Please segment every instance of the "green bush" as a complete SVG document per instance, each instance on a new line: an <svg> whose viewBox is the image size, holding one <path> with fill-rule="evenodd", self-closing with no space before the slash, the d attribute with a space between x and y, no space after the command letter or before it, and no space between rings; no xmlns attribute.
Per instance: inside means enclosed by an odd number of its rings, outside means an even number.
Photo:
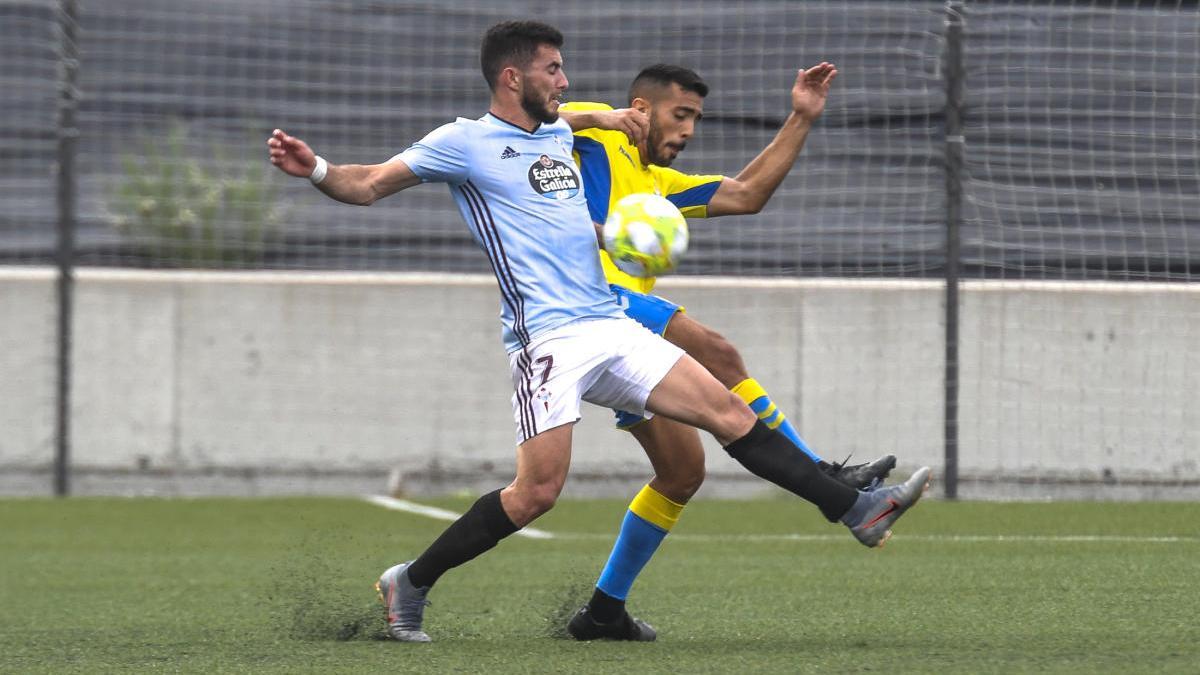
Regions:
<svg viewBox="0 0 1200 675"><path fill-rule="evenodd" d="M173 124L165 139L146 139L140 155L123 155L122 162L123 173L114 192L114 225L152 265L168 267L246 267L261 263L270 245L277 237L281 217L277 204L278 191L273 169L267 161L230 160L220 147L210 149L217 171L205 167L190 147L187 129L183 124Z"/></svg>

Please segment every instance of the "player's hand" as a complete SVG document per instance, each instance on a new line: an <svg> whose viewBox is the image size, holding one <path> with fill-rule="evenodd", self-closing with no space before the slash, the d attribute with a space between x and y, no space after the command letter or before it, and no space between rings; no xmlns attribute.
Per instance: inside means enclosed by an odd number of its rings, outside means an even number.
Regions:
<svg viewBox="0 0 1200 675"><path fill-rule="evenodd" d="M648 115L634 108L626 108L607 111L596 111L597 128L622 132L629 138L631 145L637 146L647 137L649 125L649 119Z"/></svg>
<svg viewBox="0 0 1200 675"><path fill-rule="evenodd" d="M306 178L311 175L316 165L315 154L304 141L288 135L279 129L275 129L267 141L270 162L289 175Z"/></svg>
<svg viewBox="0 0 1200 675"><path fill-rule="evenodd" d="M796 114L810 122L816 120L823 111L831 84L838 72L834 64L823 62L815 66L799 71L792 92L792 100L793 110Z"/></svg>

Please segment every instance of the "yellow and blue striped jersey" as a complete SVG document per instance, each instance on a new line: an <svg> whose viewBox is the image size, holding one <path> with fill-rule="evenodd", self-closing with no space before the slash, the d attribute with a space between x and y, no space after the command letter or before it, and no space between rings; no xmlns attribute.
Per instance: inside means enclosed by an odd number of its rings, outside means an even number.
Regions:
<svg viewBox="0 0 1200 675"><path fill-rule="evenodd" d="M581 171L588 206L593 222L604 224L612 206L624 196L634 193L653 193L664 197L676 205L687 218L706 218L708 204L723 179L722 175L690 175L665 167L642 165L639 151L623 132L592 129L575 132L573 156ZM643 293L650 293L656 280L633 277L619 270L605 251L600 250L601 262L608 282ZM563 106L562 111L612 110L611 106L599 103L572 102Z"/></svg>

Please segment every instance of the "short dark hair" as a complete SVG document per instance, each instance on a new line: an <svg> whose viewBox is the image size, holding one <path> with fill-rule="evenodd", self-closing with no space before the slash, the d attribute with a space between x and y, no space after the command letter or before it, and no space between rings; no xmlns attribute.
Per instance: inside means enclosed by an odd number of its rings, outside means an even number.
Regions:
<svg viewBox="0 0 1200 675"><path fill-rule="evenodd" d="M562 33L551 25L535 21L507 21L495 25L488 29L482 40L480 56L481 68L490 90L495 91L498 74L508 65L516 65L521 68L528 67L540 46L547 45L560 49L564 41Z"/></svg>
<svg viewBox="0 0 1200 675"><path fill-rule="evenodd" d="M642 93L648 87L666 87L673 83L679 85L683 90L694 92L703 98L707 96L709 88L697 73L685 67L660 63L646 67L637 75L630 86L629 95L629 102Z"/></svg>

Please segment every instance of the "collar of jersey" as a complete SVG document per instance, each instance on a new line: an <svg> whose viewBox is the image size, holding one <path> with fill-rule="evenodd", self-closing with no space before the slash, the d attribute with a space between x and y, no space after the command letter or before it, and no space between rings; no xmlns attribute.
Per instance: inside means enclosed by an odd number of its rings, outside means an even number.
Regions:
<svg viewBox="0 0 1200 675"><path fill-rule="evenodd" d="M484 120L494 124L498 123L513 128L531 136L536 134L541 131L544 125L538 122L538 126L532 131L529 131L520 126L506 120L495 115L489 111L483 117Z"/></svg>

